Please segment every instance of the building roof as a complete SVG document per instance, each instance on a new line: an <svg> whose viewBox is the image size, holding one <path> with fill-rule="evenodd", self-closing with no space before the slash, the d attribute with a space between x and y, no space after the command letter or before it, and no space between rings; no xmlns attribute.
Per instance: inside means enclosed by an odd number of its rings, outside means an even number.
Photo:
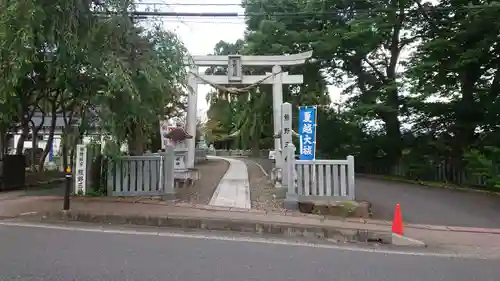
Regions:
<svg viewBox="0 0 500 281"><path fill-rule="evenodd" d="M35 112L32 117L31 120L37 127L41 125L43 120L43 124L42 128L50 128L52 116L51 114L46 114L45 116L40 112ZM91 127L99 127L99 118L95 110L89 110L89 120L91 123ZM65 127L65 121L62 113L58 113L56 116L56 127ZM81 119L76 116L72 118L72 125L77 127L80 123Z"/></svg>

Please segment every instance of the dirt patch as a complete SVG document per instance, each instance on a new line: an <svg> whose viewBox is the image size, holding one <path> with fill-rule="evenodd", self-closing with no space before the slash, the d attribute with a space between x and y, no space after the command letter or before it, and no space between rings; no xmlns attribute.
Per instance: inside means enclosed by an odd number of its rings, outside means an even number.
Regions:
<svg viewBox="0 0 500 281"><path fill-rule="evenodd" d="M45 171L41 172L26 172L26 180L25 185L28 187L35 187L39 185L41 185L52 182L52 181L63 180L65 179L65 173L60 171Z"/></svg>
<svg viewBox="0 0 500 281"><path fill-rule="evenodd" d="M0 178L0 192L4 192L26 190L34 190L52 188L59 183L64 182L65 178L65 173L58 171L50 171L34 172L26 171L24 174L24 185L22 180L18 181L19 184L11 182L4 181L4 179Z"/></svg>
<svg viewBox="0 0 500 281"><path fill-rule="evenodd" d="M349 217L370 218L370 206L368 202L359 202L349 201L339 202L331 200L309 200L298 203L299 211L303 213L322 215L326 216L343 217Z"/></svg>
<svg viewBox="0 0 500 281"><path fill-rule="evenodd" d="M176 191L176 198L181 201L196 204L208 204L221 179L229 168L229 164L227 161L220 159L209 159L196 165L196 168L199 173L199 180L195 181L193 185L180 187Z"/></svg>
<svg viewBox="0 0 500 281"><path fill-rule="evenodd" d="M276 189L268 177L264 174L260 168L254 161L246 159L241 159L247 166L249 177L251 204L253 209L265 210L266 211L280 211L284 210L283 205L283 199L278 199L275 195Z"/></svg>

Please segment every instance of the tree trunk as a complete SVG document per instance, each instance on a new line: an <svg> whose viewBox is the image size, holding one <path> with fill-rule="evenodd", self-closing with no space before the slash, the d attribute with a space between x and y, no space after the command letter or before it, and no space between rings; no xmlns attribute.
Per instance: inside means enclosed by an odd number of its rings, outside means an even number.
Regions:
<svg viewBox="0 0 500 281"><path fill-rule="evenodd" d="M37 127L36 125L32 120L31 122L30 120L32 129L31 128L32 134L32 152L31 157L32 171L37 171L37 161L36 157L37 153L36 152L38 149L38 134L40 130L44 125L46 113L42 111L41 121L39 125ZM43 169L38 169L39 172Z"/></svg>
<svg viewBox="0 0 500 281"><path fill-rule="evenodd" d="M51 114L51 123L49 132L49 136L46 144L41 157L39 163L40 170L43 170L45 160L51 149L52 151L54 137L57 115L56 108L53 106Z"/></svg>
<svg viewBox="0 0 500 281"><path fill-rule="evenodd" d="M34 125L32 127L32 148L30 156L31 160L31 169L33 172L37 171L36 166L36 151L38 147L38 141L37 143L38 133L38 129L37 131Z"/></svg>
<svg viewBox="0 0 500 281"><path fill-rule="evenodd" d="M22 131L19 139L18 140L16 147L16 154L18 155L23 155L24 143L29 133L29 125L28 121L24 120L23 119L22 127Z"/></svg>
<svg viewBox="0 0 500 281"><path fill-rule="evenodd" d="M67 141L67 137L66 132L63 132L63 134L61 140L62 156L63 160L62 158L63 169L66 169L68 166L69 168L68 161L68 156Z"/></svg>
<svg viewBox="0 0 500 281"><path fill-rule="evenodd" d="M143 155L144 151L144 141L142 128L135 122L133 122L131 127L131 131L132 133L128 141L129 154L133 156Z"/></svg>
<svg viewBox="0 0 500 281"><path fill-rule="evenodd" d="M8 137L7 130L4 128L6 127L1 127L0 130L0 160L4 158L4 156L7 152L8 144Z"/></svg>
<svg viewBox="0 0 500 281"><path fill-rule="evenodd" d="M260 155L260 148L261 134L261 130L257 129L256 131L251 138L251 152L252 156L257 157L261 156ZM260 124L256 125L256 126L260 126Z"/></svg>

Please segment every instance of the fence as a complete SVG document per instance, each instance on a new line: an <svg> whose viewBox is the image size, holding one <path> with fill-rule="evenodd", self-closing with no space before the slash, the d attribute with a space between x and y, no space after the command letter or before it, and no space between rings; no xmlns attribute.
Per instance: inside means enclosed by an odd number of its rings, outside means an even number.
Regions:
<svg viewBox="0 0 500 281"><path fill-rule="evenodd" d="M287 189L287 197L295 198L299 201L316 200L322 200L320 199L343 201L350 200L355 200L355 183L354 160L354 156L349 156L344 160L295 160L295 146L288 144L285 148L286 155L283 169L283 182Z"/></svg>
<svg viewBox="0 0 500 281"><path fill-rule="evenodd" d="M254 155L251 150L216 150L208 151L210 155L223 156L241 156L245 157L256 156L266 158L268 158L270 150L266 149L268 150L261 150L259 151L259 155Z"/></svg>
<svg viewBox="0 0 500 281"><path fill-rule="evenodd" d="M108 167L107 184L107 190L108 196L165 196L174 194L174 154L173 147L169 147L166 153L162 153L154 155L134 156L125 156L111 161Z"/></svg>
<svg viewBox="0 0 500 281"><path fill-rule="evenodd" d="M208 159L207 158L208 150L206 149L200 148L196 148L195 155L195 163L199 163L204 161Z"/></svg>
<svg viewBox="0 0 500 281"><path fill-rule="evenodd" d="M412 164L399 164L390 168L383 164L363 163L357 163L356 170L358 173L390 176L403 178L411 180L426 181L430 181L450 183L467 186L480 187L488 187L488 181L487 177L475 174L449 161L443 161L439 162L418 163Z"/></svg>

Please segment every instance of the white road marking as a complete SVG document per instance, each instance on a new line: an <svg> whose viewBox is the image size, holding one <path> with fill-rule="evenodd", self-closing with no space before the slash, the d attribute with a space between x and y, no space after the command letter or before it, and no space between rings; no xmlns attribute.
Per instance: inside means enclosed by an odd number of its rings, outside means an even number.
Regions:
<svg viewBox="0 0 500 281"><path fill-rule="evenodd" d="M142 230L125 230L115 229L111 227L99 227L67 226L39 223L16 222L0 221L0 226L21 227L49 229L67 231L74 231L100 233L149 236L171 237L226 241L243 242L267 244L294 246L328 249L333 249L345 251L362 252L403 255L414 256L426 256L452 258L464 258L487 259L489 258L478 255L465 255L450 253L422 252L414 251L402 251L386 249L380 249L366 248L328 244L319 244L286 240L274 238L244 237L230 236L211 234L202 234L186 233L163 231L164 232Z"/></svg>
<svg viewBox="0 0 500 281"><path fill-rule="evenodd" d="M29 212L25 212L18 215L20 216L24 216L37 214L37 212L36 211L33 211Z"/></svg>

